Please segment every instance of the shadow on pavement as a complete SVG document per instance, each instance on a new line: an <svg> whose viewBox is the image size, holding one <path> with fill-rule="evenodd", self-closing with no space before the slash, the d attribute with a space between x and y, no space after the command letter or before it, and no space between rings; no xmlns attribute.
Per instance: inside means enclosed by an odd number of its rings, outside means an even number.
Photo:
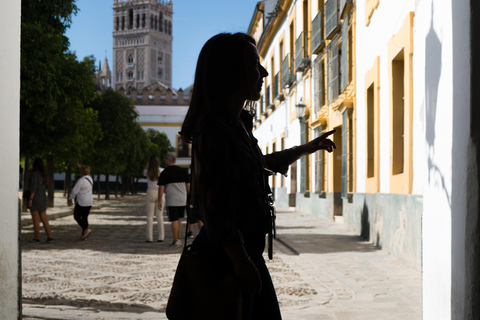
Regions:
<svg viewBox="0 0 480 320"><path fill-rule="evenodd" d="M47 297L43 298L29 299L23 298L22 301L23 308L30 306L38 305L47 306L68 306L77 308L81 311L82 308L88 308L89 311L106 312L104 311L113 312L124 312L141 314L147 312L152 312L165 313L165 309L163 308L159 310L143 304L136 304L118 303L93 299L89 300L85 299L69 299L62 297Z"/></svg>
<svg viewBox="0 0 480 320"><path fill-rule="evenodd" d="M381 250L380 248L370 243L365 241L362 237L354 235L330 234L315 234L293 233L289 233L285 234L279 234L276 236L300 254L312 253L313 254L324 254L344 252L371 252Z"/></svg>

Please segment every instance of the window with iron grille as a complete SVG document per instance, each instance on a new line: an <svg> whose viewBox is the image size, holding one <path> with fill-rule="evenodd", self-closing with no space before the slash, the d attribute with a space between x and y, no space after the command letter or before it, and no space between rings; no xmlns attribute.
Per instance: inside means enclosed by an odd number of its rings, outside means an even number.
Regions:
<svg viewBox="0 0 480 320"><path fill-rule="evenodd" d="M268 85L266 89L266 106L269 106L271 103L270 85Z"/></svg>
<svg viewBox="0 0 480 320"><path fill-rule="evenodd" d="M340 75L341 73L340 87L340 91L343 92L349 84L349 59L348 61L350 47L349 49L349 32L348 28L349 22L349 15L347 14L342 25L341 36L342 34L341 55L341 68Z"/></svg>
<svg viewBox="0 0 480 320"><path fill-rule="evenodd" d="M293 56L290 52L285 57L282 63L282 87L284 87L292 84L294 80L294 71L293 73L294 67L294 63Z"/></svg>
<svg viewBox="0 0 480 320"><path fill-rule="evenodd" d="M323 89L323 74L324 76L323 69L322 56L318 56L314 62L314 94L315 98L314 101L314 110L316 117L318 112L324 104L323 97L324 96Z"/></svg>
<svg viewBox="0 0 480 320"><path fill-rule="evenodd" d="M327 48L328 70L327 76L328 86L328 103L330 104L338 98L339 92L339 58L338 42L339 38L337 34L331 41Z"/></svg>
<svg viewBox="0 0 480 320"><path fill-rule="evenodd" d="M274 84L273 82L274 88L273 86L274 92L274 96L276 99L279 95L279 73L277 72L274 77Z"/></svg>
<svg viewBox="0 0 480 320"><path fill-rule="evenodd" d="M320 193L325 190L324 189L324 150L320 150L315 153L315 191L316 193ZM315 128L315 136L318 137L322 134L322 126L318 126L320 127Z"/></svg>
<svg viewBox="0 0 480 320"><path fill-rule="evenodd" d="M352 0L340 0L339 12L341 16L339 17L343 18L345 13L349 10L351 9L352 5Z"/></svg>
<svg viewBox="0 0 480 320"><path fill-rule="evenodd" d="M263 114L265 108L264 107L264 99L263 95L262 95L259 101L260 107L260 114Z"/></svg>
<svg viewBox="0 0 480 320"><path fill-rule="evenodd" d="M297 71L302 69L306 67L307 66L309 62L308 57L308 36L309 32L305 31L303 31L297 39L295 43L295 61L296 69Z"/></svg>
<svg viewBox="0 0 480 320"><path fill-rule="evenodd" d="M312 54L315 54L319 52L321 46L324 42L323 30L324 24L324 18L323 20L324 15L324 11L322 10L317 13L317 14L315 18L313 19L312 24Z"/></svg>
<svg viewBox="0 0 480 320"><path fill-rule="evenodd" d="M328 39L333 38L331 37L335 34L333 33L338 30L339 26L339 13L338 0L328 0L325 4L326 12L325 33L325 37Z"/></svg>

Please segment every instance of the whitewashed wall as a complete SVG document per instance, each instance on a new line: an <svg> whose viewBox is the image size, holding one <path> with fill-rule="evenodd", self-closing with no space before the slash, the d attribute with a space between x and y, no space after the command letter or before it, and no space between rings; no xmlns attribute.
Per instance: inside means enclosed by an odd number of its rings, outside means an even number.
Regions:
<svg viewBox="0 0 480 320"><path fill-rule="evenodd" d="M5 13L0 21L0 43L0 73L3 75L0 79L0 145L3 150L0 154L0 175L2 179L0 186L0 203L2 204L0 230L0 319L17 319L20 313L19 294L20 285L19 262L20 264L18 233L19 222L18 201L19 171L19 101L20 79L20 18L21 2L14 0L5 0L0 2L0 12Z"/></svg>

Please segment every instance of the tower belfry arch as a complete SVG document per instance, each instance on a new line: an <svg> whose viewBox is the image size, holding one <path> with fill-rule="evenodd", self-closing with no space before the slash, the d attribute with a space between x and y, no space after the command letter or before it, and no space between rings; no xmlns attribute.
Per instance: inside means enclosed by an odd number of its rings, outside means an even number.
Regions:
<svg viewBox="0 0 480 320"><path fill-rule="evenodd" d="M172 87L172 43L173 39L172 32L173 4L171 0L114 0L113 9L113 36L112 89L117 90L124 88L134 88L138 91L154 83L160 82L167 87Z"/></svg>

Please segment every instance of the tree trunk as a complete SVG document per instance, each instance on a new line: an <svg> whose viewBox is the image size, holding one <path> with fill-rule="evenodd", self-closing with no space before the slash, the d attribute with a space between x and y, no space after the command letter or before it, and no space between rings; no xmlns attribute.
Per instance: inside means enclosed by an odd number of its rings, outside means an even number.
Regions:
<svg viewBox="0 0 480 320"><path fill-rule="evenodd" d="M48 185L48 196L47 207L52 208L54 207L54 173L55 167L54 169L53 155L48 155L47 158L47 165Z"/></svg>
<svg viewBox="0 0 480 320"><path fill-rule="evenodd" d="M64 189L64 197L65 195L65 191L68 196L71 194L72 185L71 176L71 166L69 165L68 164L67 169L65 174ZM68 206L72 206L73 205L73 201L67 198L67 204Z"/></svg>
<svg viewBox="0 0 480 320"><path fill-rule="evenodd" d="M134 178L134 194L137 195L138 182L138 178Z"/></svg>
<svg viewBox="0 0 480 320"><path fill-rule="evenodd" d="M98 200L100 200L101 188L100 174L98 174L97 177L97 188Z"/></svg>
<svg viewBox="0 0 480 320"><path fill-rule="evenodd" d="M110 199L109 194L109 174L106 174L105 183L106 184L105 187L105 199L108 200Z"/></svg>
<svg viewBox="0 0 480 320"><path fill-rule="evenodd" d="M121 197L124 197L126 190L126 184L125 177L122 176L121 194Z"/></svg>
<svg viewBox="0 0 480 320"><path fill-rule="evenodd" d="M29 165L29 159L28 155L26 155L24 160L24 164L22 182L22 191L28 190L29 188L29 169L28 171ZM28 200L23 199L23 192L22 195L22 212L28 212L27 204Z"/></svg>
<svg viewBox="0 0 480 320"><path fill-rule="evenodd" d="M115 190L115 198L118 198L118 193L119 181L119 177L120 176L116 175L116 179Z"/></svg>

